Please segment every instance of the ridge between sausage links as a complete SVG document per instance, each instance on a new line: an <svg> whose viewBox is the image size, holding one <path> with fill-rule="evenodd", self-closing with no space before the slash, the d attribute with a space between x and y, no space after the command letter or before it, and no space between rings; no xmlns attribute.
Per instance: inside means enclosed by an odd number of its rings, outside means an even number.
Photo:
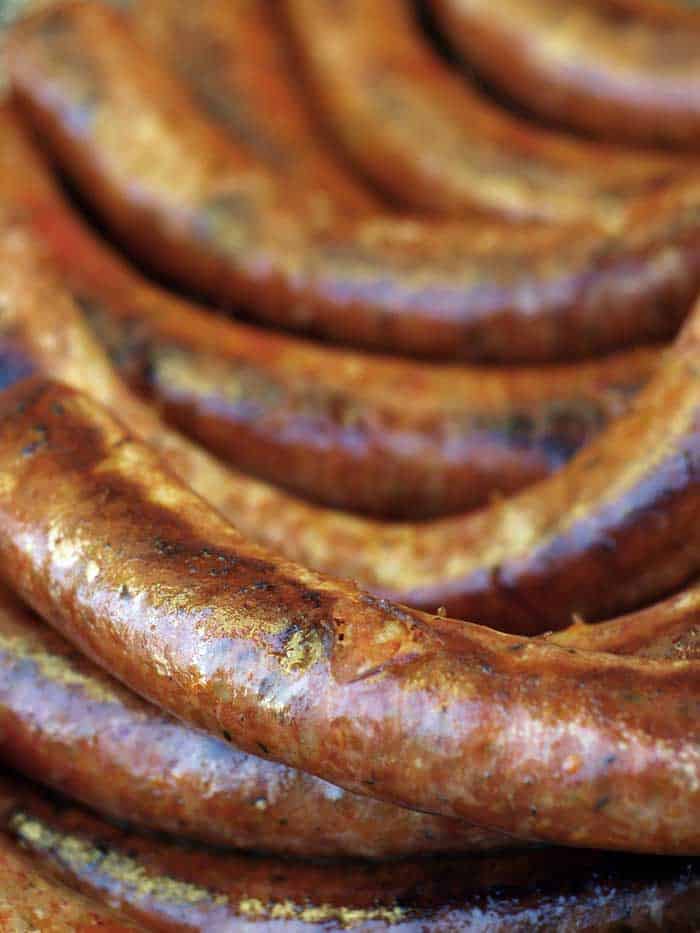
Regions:
<svg viewBox="0 0 700 933"><path fill-rule="evenodd" d="M451 224L386 216L334 218L330 224L308 209L309 190L289 191L269 170L250 158L197 110L187 92L134 37L124 17L98 3L74 3L52 8L14 28L6 56L14 93L60 164L103 218L151 266L229 306L244 307L258 319L353 344L422 356L508 362L539 362L586 356L671 336L687 312L700 284L700 182L695 174L639 200L611 233L588 227L518 227L477 220ZM154 146L160 151L157 164L149 157Z"/></svg>

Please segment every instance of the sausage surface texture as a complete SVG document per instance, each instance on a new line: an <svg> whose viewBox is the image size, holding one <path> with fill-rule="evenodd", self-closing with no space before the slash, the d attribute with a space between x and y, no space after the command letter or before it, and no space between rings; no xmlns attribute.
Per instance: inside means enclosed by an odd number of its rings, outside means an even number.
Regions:
<svg viewBox="0 0 700 933"><path fill-rule="evenodd" d="M383 215L325 223L304 202L314 191L289 191L199 113L186 92L136 40L121 17L96 3L56 7L16 28L7 60L16 96L61 165L106 220L149 265L229 306L242 307L259 319L354 344L425 356L511 362L583 357L672 335L687 310L700 282L700 182L695 175L640 200L611 232L587 227L512 228L499 222L478 220L445 224ZM161 154L156 164L149 156L154 145Z"/></svg>
<svg viewBox="0 0 700 933"><path fill-rule="evenodd" d="M428 928L443 933L478 928L504 932L517 927L559 928L563 919L580 929L615 930L653 931L659 928L683 933L698 915L699 893L697 860L621 856L583 851L542 850L497 857L418 859L383 865L355 860L321 864L211 852L130 834L61 801L44 800L31 786L5 777L0 784L0 820L7 831L29 849L36 860L69 883L106 900L154 930L220 933L273 929L288 933L311 930L335 931L349 929L422 933Z"/></svg>
<svg viewBox="0 0 700 933"><path fill-rule="evenodd" d="M557 469L612 418L622 413L658 364L658 349L641 349L592 362L514 370L422 365L338 350L255 329L214 316L148 284L94 236L67 203L10 109L0 109L0 201L21 208L92 328L129 384L155 401L166 419L237 467L324 505L388 517L425 518L481 505L495 492L507 494Z"/></svg>
<svg viewBox="0 0 700 933"><path fill-rule="evenodd" d="M325 141L309 110L295 73L295 62L277 24L277 10L264 0L202 0L195 4L172 0L139 0L132 22L136 29L191 89L199 105L223 128L231 139L290 186L307 188L312 182L317 199L316 210L320 215L336 212L367 213L381 208L381 200L355 175L343 166L338 153Z"/></svg>
<svg viewBox="0 0 700 933"><path fill-rule="evenodd" d="M71 890L62 883L47 876L41 870L42 857L32 858L4 833L0 833L0 925L5 933L125 933L143 929L84 895Z"/></svg>
<svg viewBox="0 0 700 933"><path fill-rule="evenodd" d="M583 846L675 853L692 852L699 846L700 760L697 669L693 662L655 662L566 649L544 643L530 643L473 625L422 615L363 594L352 586L323 578L247 542L232 526L174 477L151 450L128 434L104 408L69 388L30 380L4 393L0 431L0 569L8 585L79 648L136 691L187 722L230 739L243 750L284 762L354 791L510 833Z"/></svg>
<svg viewBox="0 0 700 933"><path fill-rule="evenodd" d="M495 5L486 0L431 0L449 38L482 73L516 99L546 117L603 138L645 145L661 145L696 150L700 137L700 64L696 53L700 39L700 16L697 11L657 0L596 0L583 4L553 0L511 0Z"/></svg>
<svg viewBox="0 0 700 933"><path fill-rule="evenodd" d="M76 307L49 270L22 217L14 221L11 211L0 246L5 302L1 316L4 377L6 384L29 372L41 373L87 392L123 418L133 432L157 449L179 476L233 522L245 534L303 564L359 581L374 593L425 608L447 607L448 613L525 634L565 627L576 612L587 621L610 617L662 597L698 573L700 558L696 541L697 481L697 321L693 319L629 414L620 419L557 474L523 492L470 515L418 523L385 523L311 506L265 484L236 474L162 425L152 411L128 392L81 321Z"/></svg>
<svg viewBox="0 0 700 933"><path fill-rule="evenodd" d="M483 211L515 220L537 220L556 223L582 221L615 225L632 199L663 185L690 166L676 159L592 144L539 129L501 110L443 63L420 33L407 0L354 0L340 4L318 0L287 0L283 5L314 100L332 133L358 166L398 199L417 209L455 215ZM161 30L178 31L176 17L163 16ZM208 81L218 82L214 73Z"/></svg>
<svg viewBox="0 0 700 933"><path fill-rule="evenodd" d="M188 728L146 704L86 660L6 591L0 588L0 756L6 764L118 821L220 846L311 856L349 855L376 858L417 853L506 849L523 844L509 837L474 828L459 821L422 814L354 795L310 776L231 748L225 741ZM695 587L650 610L596 626L575 625L550 639L570 647L659 658L700 660L699 587Z"/></svg>
<svg viewBox="0 0 700 933"><path fill-rule="evenodd" d="M6 764L118 821L214 845L307 856L361 856L374 858L444 851L477 851L513 847L511 838L471 827L459 821L423 814L354 795L311 776L238 751L225 741L188 728L148 705L99 670L43 624L4 589L0 593L0 756Z"/></svg>

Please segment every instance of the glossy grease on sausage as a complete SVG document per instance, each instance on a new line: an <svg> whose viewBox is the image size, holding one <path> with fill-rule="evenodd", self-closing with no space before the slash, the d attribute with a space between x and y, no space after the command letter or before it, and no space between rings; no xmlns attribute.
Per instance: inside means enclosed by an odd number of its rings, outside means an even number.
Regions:
<svg viewBox="0 0 700 933"><path fill-rule="evenodd" d="M378 931L389 929L402 933L419 933L427 929L443 933L481 928L504 930L525 925L548 929L559 925L563 915L579 928L614 931L623 922L626 930L686 930L698 915L700 904L697 861L619 856L584 851L544 850L498 857L422 859L379 865L355 860L322 864L209 852L136 836L107 824L74 807L44 800L29 786L5 779L0 786L0 820L49 869L73 884L110 901L151 929L220 933L273 927L286 933L316 929Z"/></svg>
<svg viewBox="0 0 700 933"><path fill-rule="evenodd" d="M174 478L151 449L133 438L105 409L67 387L29 380L4 393L0 415L0 573L18 594L86 654L139 693L185 721L231 740L241 748L307 771L345 788L406 806L456 817L508 833L576 845L683 854L700 848L700 789L699 680L694 662L654 662L530 643L477 626L423 615L364 594L351 585L323 578L249 543L213 509Z"/></svg>
<svg viewBox="0 0 700 933"><path fill-rule="evenodd" d="M187 93L137 41L120 15L94 3L57 7L15 28L7 59L15 94L55 157L114 230L151 266L231 307L244 308L258 319L360 345L426 356L495 361L539 361L579 357L660 339L674 332L700 286L700 180L694 176L642 199L611 232L585 227L523 228L479 220L450 224L380 215L324 222L308 206L314 190L289 190L198 113Z"/></svg>
<svg viewBox="0 0 700 933"><path fill-rule="evenodd" d="M507 0L496 5L486 0L431 0L450 39L488 79L541 115L603 138L645 145L663 145L697 151L700 134L700 64L696 53L700 39L700 16L696 10L657 0L595 0L582 4L566 0Z"/></svg>
<svg viewBox="0 0 700 933"><path fill-rule="evenodd" d="M324 505L383 516L425 518L482 505L494 492L508 494L560 467L576 449L586 444L610 419L622 413L657 365L658 350L641 349L594 362L515 370L419 365L323 347L218 318L148 284L93 235L67 203L11 111L0 109L0 200L4 206L18 205L60 272L60 276L125 379L156 402L165 418L239 468Z"/></svg>
<svg viewBox="0 0 700 933"><path fill-rule="evenodd" d="M499 109L474 87L452 72L421 36L407 0L348 0L340 4L323 0L287 0L283 5L315 103L338 141L359 166L402 202L419 209L454 215L483 211L515 220L536 220L556 223L586 221L606 225L617 223L630 201L663 185L690 169L691 161L588 143L542 130Z"/></svg>

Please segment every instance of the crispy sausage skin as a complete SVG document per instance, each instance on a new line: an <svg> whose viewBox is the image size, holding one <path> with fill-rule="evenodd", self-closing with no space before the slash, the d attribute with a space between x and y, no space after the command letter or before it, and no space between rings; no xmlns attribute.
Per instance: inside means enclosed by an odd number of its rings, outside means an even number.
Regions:
<svg viewBox="0 0 700 933"><path fill-rule="evenodd" d="M6 764L116 820L216 845L310 856L354 855L373 858L443 851L474 851L510 848L517 843L509 837L470 827L459 821L426 815L356 796L303 773L239 752L222 740L191 730L144 703L103 673L42 624L7 591L0 589L0 756ZM549 638L568 647L659 658L700 660L699 595L697 586L653 609L597 626L576 625Z"/></svg>
<svg viewBox="0 0 700 933"><path fill-rule="evenodd" d="M5 776L0 783L0 820L8 833L22 842L47 871L112 904L153 930L212 933L273 928L288 933L313 929L379 931L388 929L409 933L429 930L444 933L476 929L558 929L563 915L575 928L613 931L618 929L686 931L699 916L700 895L696 860L621 856L585 851L544 849L498 857L417 859L382 865L354 860L321 864L204 851L130 834L66 803L46 801L29 785Z"/></svg>
<svg viewBox="0 0 700 933"><path fill-rule="evenodd" d="M695 176L641 200L613 230L604 233L592 227L521 228L480 220L445 225L384 215L325 222L308 207L313 190L291 191L198 113L186 92L135 39L117 12L87 2L54 8L16 28L7 59L16 96L62 165L108 222L149 264L229 305L244 307L259 319L361 345L428 356L514 362L578 357L661 338L674 332L700 282L700 182ZM155 145L161 155L155 163L150 155Z"/></svg>
<svg viewBox="0 0 700 933"><path fill-rule="evenodd" d="M700 17L696 11L656 0L594 0L585 4L555 0L506 0L495 5L487 0L431 0L449 38L477 68L516 99L546 117L603 138L641 144L697 149L700 138L700 68L697 51L700 40Z"/></svg>
<svg viewBox="0 0 700 933"><path fill-rule="evenodd" d="M612 616L662 597L680 586L700 570L697 537L697 395L697 319L693 319L631 412L617 421L559 473L521 493L470 515L418 523L385 523L311 506L265 484L238 475L164 427L151 410L128 392L85 327L73 302L49 271L24 222L8 219L0 243L0 266L6 302L0 315L0 346L5 384L34 371L84 390L120 416L138 436L157 448L177 474L248 536L305 565L360 581L367 590L421 607L447 607L450 614L528 635L566 626L575 612L588 621Z"/></svg>
<svg viewBox="0 0 700 933"><path fill-rule="evenodd" d="M132 24L155 46L193 91L197 101L236 143L271 170L289 186L308 187L311 181L317 192L319 214L337 211L359 213L379 209L379 199L342 165L337 152L331 152L314 122L302 93L293 79L294 63L284 38L271 22L276 17L275 8L264 0L200 0L196 4L173 0L139 0Z"/></svg>
<svg viewBox="0 0 700 933"><path fill-rule="evenodd" d="M299 768L353 791L521 836L585 846L672 853L692 852L700 848L700 749L697 666L692 662L653 662L532 643L473 625L427 616L363 594L352 586L321 577L253 545L170 473L151 449L133 438L103 407L65 386L29 380L4 393L0 415L0 569L8 585L86 654L140 694L185 721L230 740L244 750Z"/></svg>
<svg viewBox="0 0 700 933"><path fill-rule="evenodd" d="M429 47L416 26L407 0L347 0L341 4L320 0L289 0L283 5L313 97L330 130L359 167L409 207L455 215L481 210L511 219L554 222L591 221L605 225L617 223L629 200L654 189L688 168L674 158L653 156L581 142L530 126L494 106L474 88L454 75ZM178 34L178 18L163 16L160 33L152 32L160 50L168 51L160 36L166 29ZM217 84L217 72L211 67L208 80ZM151 31L139 15L137 27ZM196 77L187 82L196 87Z"/></svg>
<svg viewBox="0 0 700 933"><path fill-rule="evenodd" d="M513 847L511 838L471 827L459 821L419 813L349 793L301 772L237 751L223 740L190 729L143 702L99 670L44 625L4 589L0 591L0 756L5 763L116 820L220 846L311 856L361 856L373 858L443 851L474 851Z"/></svg>
<svg viewBox="0 0 700 933"><path fill-rule="evenodd" d="M149 285L102 245L69 207L9 109L0 110L0 202L21 207L92 328L129 384L154 400L169 421L237 467L325 505L383 516L423 518L480 506L495 492L507 494L553 471L592 438L605 423L622 412L657 364L658 350L640 349L599 361L516 371L429 366L344 352L257 330L215 317Z"/></svg>
<svg viewBox="0 0 700 933"><path fill-rule="evenodd" d="M41 867L47 860L43 856L32 857L5 833L0 833L0 928L8 933L87 933L129 933L143 928L103 906L93 899L69 889L61 882L47 877Z"/></svg>

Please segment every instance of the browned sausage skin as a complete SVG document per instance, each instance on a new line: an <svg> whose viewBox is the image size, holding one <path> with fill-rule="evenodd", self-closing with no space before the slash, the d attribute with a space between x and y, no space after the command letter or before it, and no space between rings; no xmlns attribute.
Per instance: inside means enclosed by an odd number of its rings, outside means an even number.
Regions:
<svg viewBox="0 0 700 933"><path fill-rule="evenodd" d="M232 139L291 186L315 187L318 199L317 209L321 214L337 211L360 213L379 208L378 198L344 167L337 152L330 152L309 113L303 94L294 81L294 64L286 42L273 24L276 14L275 7L264 0L200 0L195 4L174 0L139 0L133 23L192 89L198 102L216 122L220 123Z"/></svg>
<svg viewBox="0 0 700 933"><path fill-rule="evenodd" d="M695 583L661 603L611 621L594 625L586 624L578 620L566 629L542 637L561 645L586 650L637 655L641 657L675 659L689 659L700 660L700 583Z"/></svg>
<svg viewBox="0 0 700 933"><path fill-rule="evenodd" d="M230 305L243 306L260 319L362 345L429 356L514 362L579 357L660 338L673 332L691 302L700 280L700 181L694 177L643 200L614 231L561 228L515 229L479 221L446 225L380 215L328 223L313 217L305 200L314 192L285 190L268 171L235 147L194 109L187 94L134 39L121 17L99 4L64 5L27 22L15 31L9 61L15 93L57 158L114 229L152 265ZM157 164L149 157L154 145L160 150Z"/></svg>
<svg viewBox="0 0 700 933"><path fill-rule="evenodd" d="M604 138L628 142L696 149L700 138L700 69L697 52L700 36L700 17L696 11L656 0L594 0L583 5L569 0L506 0L495 5L487 0L431 0L452 42L496 85L544 116Z"/></svg>
<svg viewBox="0 0 700 933"><path fill-rule="evenodd" d="M496 107L456 75L431 50L415 24L408 0L351 0L341 3L324 0L287 0L283 5L315 101L329 128L357 165L408 206L455 215L478 210L517 220L540 220L558 223L585 220L607 225L618 221L630 199L653 190L689 167L673 157L659 157L591 144L551 133L528 125ZM162 41L163 31L177 32L177 18L165 15L157 32L139 16L136 26L158 42L159 51L167 48ZM208 83L217 84L217 73L212 67Z"/></svg>
<svg viewBox="0 0 700 933"><path fill-rule="evenodd" d="M354 860L321 864L211 852L132 835L62 802L48 802L29 785L4 777L0 784L0 823L30 850L35 860L70 884L109 901L153 930L213 933L269 928L289 933L317 929L329 932L346 930L454 933L458 930L531 928L554 929L564 917L579 928L615 931L623 924L626 930L687 930L697 917L700 900L697 862L679 859L620 856L584 851L542 850L491 858L416 859L382 865Z"/></svg>
<svg viewBox="0 0 700 933"><path fill-rule="evenodd" d="M510 848L518 843L508 837L471 827L459 821L422 814L359 797L300 772L239 752L220 739L191 730L145 704L96 668L38 620L4 589L0 589L0 756L5 763L114 819L212 844L309 856L352 855L372 858L444 851L475 851ZM550 638L554 642L576 648L663 658L700 660L699 587L695 587L659 606L617 621L591 626L578 624Z"/></svg>
<svg viewBox="0 0 700 933"><path fill-rule="evenodd" d="M0 757L5 763L117 820L215 845L316 857L350 855L374 858L444 851L475 851L513 847L512 839L446 818L430 816L354 795L306 774L239 752L222 740L187 728L138 699L86 660L2 589L0 593Z"/></svg>
<svg viewBox="0 0 700 933"><path fill-rule="evenodd" d="M0 266L6 303L1 314L2 353L8 382L31 370L85 390L127 421L134 432L161 452L181 478L252 538L308 566L360 581L366 589L423 607L446 606L450 614L528 634L566 626L575 612L588 621L612 616L662 597L698 573L700 559L697 540L697 398L700 388L696 374L697 320L693 320L635 407L556 475L517 495L470 515L420 523L384 523L311 506L264 484L238 475L164 428L150 410L127 392L83 324L73 302L49 272L24 220L5 220L0 242Z"/></svg>
<svg viewBox="0 0 700 933"><path fill-rule="evenodd" d="M0 427L0 570L9 585L85 653L139 693L192 724L229 739L243 749L305 770L352 790L415 808L457 817L512 834L577 845L673 853L693 852L700 847L700 755L697 666L692 662L653 662L530 643L477 626L425 616L369 597L349 585L322 578L250 544L202 500L179 483L149 448L134 439L101 406L65 387L32 381L5 392Z"/></svg>
<svg viewBox="0 0 700 933"><path fill-rule="evenodd" d="M62 882L49 878L41 868L46 865L46 858L38 854L34 858L21 849L19 844L3 832L0 836L0 928L7 933L22 933L32 931L36 933L127 933L143 929L92 899L68 888Z"/></svg>
<svg viewBox="0 0 700 933"><path fill-rule="evenodd" d="M509 493L559 467L579 446L583 446L610 418L620 414L656 366L658 351L640 349L599 361L517 371L428 366L355 354L256 330L215 317L149 285L102 245L69 207L11 112L0 108L0 202L19 205L60 271L61 277L128 383L155 399L166 418L237 467L326 505L387 516L423 518L482 505L493 492Z"/></svg>

